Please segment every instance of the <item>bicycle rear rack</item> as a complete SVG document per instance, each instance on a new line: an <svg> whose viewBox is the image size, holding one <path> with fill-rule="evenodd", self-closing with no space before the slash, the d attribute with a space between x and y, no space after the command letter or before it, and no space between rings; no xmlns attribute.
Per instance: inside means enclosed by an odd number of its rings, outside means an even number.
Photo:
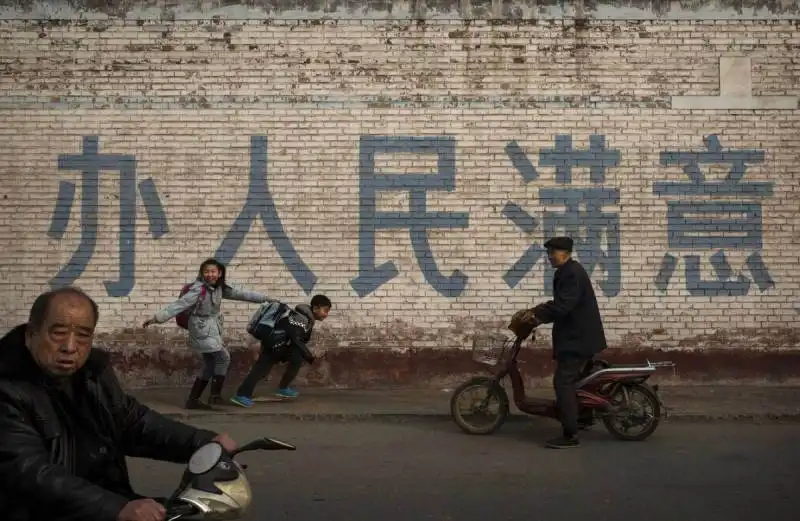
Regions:
<svg viewBox="0 0 800 521"><path fill-rule="evenodd" d="M664 361L652 362L648 360L647 361L648 366L655 368L662 368L671 367L673 370L673 376L677 376L677 364L673 362L669 361Z"/></svg>

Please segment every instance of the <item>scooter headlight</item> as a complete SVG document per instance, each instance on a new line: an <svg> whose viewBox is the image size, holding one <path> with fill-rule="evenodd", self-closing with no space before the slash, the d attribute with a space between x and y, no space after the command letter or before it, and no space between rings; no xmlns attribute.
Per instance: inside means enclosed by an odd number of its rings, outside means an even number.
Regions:
<svg viewBox="0 0 800 521"><path fill-rule="evenodd" d="M189 487L179 495L179 499L195 506L204 520L219 521L226 521L241 518L249 507L252 499L252 492L248 481L240 466L235 461L219 462L217 469L223 471L235 470L238 475L231 479L216 480L212 483L217 490L206 491L206 487L199 488Z"/></svg>

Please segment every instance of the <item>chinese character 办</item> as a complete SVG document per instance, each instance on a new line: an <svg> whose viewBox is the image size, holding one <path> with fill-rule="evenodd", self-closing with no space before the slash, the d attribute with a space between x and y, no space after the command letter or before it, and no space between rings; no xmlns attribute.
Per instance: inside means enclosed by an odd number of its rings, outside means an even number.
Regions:
<svg viewBox="0 0 800 521"><path fill-rule="evenodd" d="M83 154L63 154L58 156L58 169L63 170L81 171L81 216L80 223L81 233L79 246L69 261L50 282L52 287L70 285L81 276L94 255L97 243L100 175L101 171L119 171L120 185L119 277L117 281L104 281L108 296L121 297L129 295L135 283L136 169L135 155L99 154L99 136L84 136L83 141ZM145 206L151 235L157 239L168 233L168 226L163 207L152 179L147 179L137 185ZM48 234L52 238L62 239L66 232L75 197L76 187L72 182L61 181L56 204Z"/></svg>

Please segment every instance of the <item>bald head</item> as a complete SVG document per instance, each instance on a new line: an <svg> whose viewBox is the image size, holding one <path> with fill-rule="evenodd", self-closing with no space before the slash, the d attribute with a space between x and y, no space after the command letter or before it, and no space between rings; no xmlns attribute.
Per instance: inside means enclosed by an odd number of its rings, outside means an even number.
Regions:
<svg viewBox="0 0 800 521"><path fill-rule="evenodd" d="M26 344L33 358L44 371L52 376L69 376L82 368L88 358L99 313L96 303L82 291L76 288L67 287L59 289L40 295L33 304L26 330Z"/></svg>

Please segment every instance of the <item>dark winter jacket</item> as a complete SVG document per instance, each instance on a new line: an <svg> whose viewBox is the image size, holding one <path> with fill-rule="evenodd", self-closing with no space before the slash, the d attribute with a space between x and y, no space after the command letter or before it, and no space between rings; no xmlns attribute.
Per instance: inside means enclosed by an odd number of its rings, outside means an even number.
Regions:
<svg viewBox="0 0 800 521"><path fill-rule="evenodd" d="M541 323L553 323L552 341L553 347L553 358L557 359L564 356L577 356L589 358L606 349L607 345L599 308L590 278L581 264L571 258L556 270L553 281L554 299L533 308L534 314Z"/></svg>
<svg viewBox="0 0 800 521"><path fill-rule="evenodd" d="M288 312L275 323L275 328L271 336L268 340L276 354L284 361L291 357L291 350L298 350L303 359L310 364L314 362L314 357L308 346L315 322L314 316L311 307L306 304L300 304Z"/></svg>
<svg viewBox="0 0 800 521"><path fill-rule="evenodd" d="M116 521L118 514L129 500L140 498L131 490L125 456L140 457L180 463L187 462L194 450L214 437L215 433L198 429L166 418L145 406L123 391L111 366L108 353L93 348L84 367L68 380L58 381L47 376L34 361L25 345L25 325L20 325L0 339L0 509L2 521Z"/></svg>

